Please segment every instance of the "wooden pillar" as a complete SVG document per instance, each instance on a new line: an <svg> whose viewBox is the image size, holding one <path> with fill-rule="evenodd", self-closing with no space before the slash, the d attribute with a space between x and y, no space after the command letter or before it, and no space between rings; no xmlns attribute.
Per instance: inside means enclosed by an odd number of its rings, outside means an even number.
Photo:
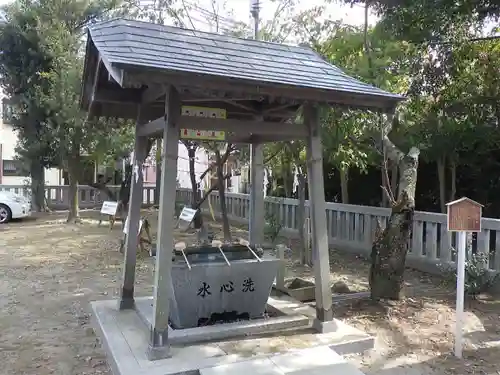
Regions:
<svg viewBox="0 0 500 375"><path fill-rule="evenodd" d="M320 332L332 332L336 330L336 325L333 319L332 298L332 294L330 284L330 273L328 239L327 231L323 168L322 149L318 109L311 104L306 104L304 107L304 122L308 130L307 145L307 165L308 187L310 208L313 264L315 279L316 318L312 326Z"/></svg>
<svg viewBox="0 0 500 375"><path fill-rule="evenodd" d="M264 240L264 230L265 222L264 218L265 214L264 197L264 167L263 144L250 144L250 189L249 222L249 243L256 245L262 245ZM257 116L256 121L263 121L263 116Z"/></svg>
<svg viewBox="0 0 500 375"><path fill-rule="evenodd" d="M140 216L140 211L143 199L143 184L142 165L146 157L147 147L147 137L143 137L137 136L137 130L141 123L140 116L140 107L136 125L136 132L133 163L133 169L138 172L132 174L129 204L128 211L128 224L125 244L125 248L123 272L123 284L121 290L121 297L119 305L120 310L134 308L134 290L135 278L136 260L138 244L138 236Z"/></svg>
<svg viewBox="0 0 500 375"><path fill-rule="evenodd" d="M249 234L249 243L256 245L262 245L264 240L265 211L264 202L264 176L263 153L263 144L252 144L250 147L250 207Z"/></svg>
<svg viewBox="0 0 500 375"><path fill-rule="evenodd" d="M178 145L180 132L178 121L181 114L181 104L177 90L171 86L167 89L165 103L165 124L163 136L163 156L161 172L161 186L158 218L157 245L154 290L152 326L150 328L150 338L148 350L148 359L153 360L169 357L168 334L169 310L169 300L172 289L171 281L172 254L174 242L173 236L177 174Z"/></svg>

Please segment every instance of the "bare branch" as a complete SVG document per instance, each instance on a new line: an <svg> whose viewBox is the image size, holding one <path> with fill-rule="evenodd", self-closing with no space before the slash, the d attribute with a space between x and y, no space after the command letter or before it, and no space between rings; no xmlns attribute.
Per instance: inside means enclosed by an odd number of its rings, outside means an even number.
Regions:
<svg viewBox="0 0 500 375"><path fill-rule="evenodd" d="M219 183L215 184L208 189L204 194L203 196L193 209L198 209L210 195L213 191L220 186L221 182L217 182ZM231 176L230 174L226 174L223 179L223 181L224 181L228 180Z"/></svg>
<svg viewBox="0 0 500 375"><path fill-rule="evenodd" d="M264 164L266 164L275 157L282 151L285 146L285 144L282 144L280 148L276 150L273 154L269 155L265 160L264 158Z"/></svg>
<svg viewBox="0 0 500 375"><path fill-rule="evenodd" d="M224 154L221 159L221 164L222 166L226 162L230 155L233 150L234 152L234 145L230 144L229 143ZM211 172L217 165L217 164L218 163L214 162L201 174L200 179L201 180L203 180L207 174Z"/></svg>
<svg viewBox="0 0 500 375"><path fill-rule="evenodd" d="M182 5L188 19L191 25L192 29L196 30L196 27L195 27L188 10L184 0L180 0L182 1Z"/></svg>
<svg viewBox="0 0 500 375"><path fill-rule="evenodd" d="M216 9L215 5L216 1L214 0L212 0L211 3L212 8L214 16L214 18L216 29L216 33L219 33L219 14L218 9Z"/></svg>
<svg viewBox="0 0 500 375"><path fill-rule="evenodd" d="M396 204L396 201L393 196L389 189L385 186L381 186L382 189L386 196L388 200L391 205L392 206Z"/></svg>

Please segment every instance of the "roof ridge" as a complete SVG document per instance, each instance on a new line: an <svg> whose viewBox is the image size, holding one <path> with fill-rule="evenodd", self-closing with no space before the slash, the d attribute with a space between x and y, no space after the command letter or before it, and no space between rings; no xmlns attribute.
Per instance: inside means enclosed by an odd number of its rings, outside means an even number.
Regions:
<svg viewBox="0 0 500 375"><path fill-rule="evenodd" d="M87 24L87 29L98 28L101 26L105 26L105 25L113 22L122 20L124 18L120 17L115 17L97 22L91 23L88 26Z"/></svg>

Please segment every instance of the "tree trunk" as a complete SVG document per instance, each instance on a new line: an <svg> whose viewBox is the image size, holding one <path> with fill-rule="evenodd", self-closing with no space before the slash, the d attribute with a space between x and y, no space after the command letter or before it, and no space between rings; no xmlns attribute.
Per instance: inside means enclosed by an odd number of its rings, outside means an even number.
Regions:
<svg viewBox="0 0 500 375"><path fill-rule="evenodd" d="M341 193L341 197L342 203L347 204L349 203L348 186L349 179L348 168L341 168L339 169L340 175Z"/></svg>
<svg viewBox="0 0 500 375"><path fill-rule="evenodd" d="M441 213L446 213L446 180L445 169L446 161L445 156L440 156L437 160L437 167L439 187L440 205Z"/></svg>
<svg viewBox="0 0 500 375"><path fill-rule="evenodd" d="M128 206L130 198L131 187L132 181L133 167L131 163L126 163L123 178L118 195L119 204L120 212L124 222L128 214ZM153 143L153 139L148 139L148 143L146 149L145 157L150 154ZM143 160L139 160L140 164L144 163L144 158Z"/></svg>
<svg viewBox="0 0 500 375"><path fill-rule="evenodd" d="M293 197L293 193L294 175L291 164L289 163L284 163L282 168L283 174L282 172L283 185L284 189L285 197L289 198Z"/></svg>
<svg viewBox="0 0 500 375"><path fill-rule="evenodd" d="M69 210L67 219L67 223L75 223L79 221L79 210L78 187L78 182L80 174L81 163L80 162L80 155L78 150L70 158L68 161L68 172L69 186L68 190L69 198Z"/></svg>
<svg viewBox="0 0 500 375"><path fill-rule="evenodd" d="M225 179L223 171L224 162L223 164L221 156L219 149L215 151L216 161L217 165L216 170L219 192L220 206L222 219L224 242L231 242L231 233L227 211L227 208L225 198Z"/></svg>
<svg viewBox="0 0 500 375"><path fill-rule="evenodd" d="M387 181L387 171L386 160L383 160L381 164L381 180L382 186L386 188L386 189L389 188L389 181ZM388 198L384 190L382 190L381 208L382 207L387 207L389 206L388 202Z"/></svg>
<svg viewBox="0 0 500 375"><path fill-rule="evenodd" d="M39 160L31 160L30 163L31 189L31 195L32 207L33 211L38 212L46 211L47 209L45 198L45 169Z"/></svg>
<svg viewBox="0 0 500 375"><path fill-rule="evenodd" d="M199 185L196 180L195 165L196 149L198 148L192 147L187 148L188 152L189 164L189 172L192 191L191 202L191 207L193 208L197 206L201 198L200 195ZM202 219L201 208L197 213L194 219L194 227L197 229L201 228L203 224L203 217Z"/></svg>
<svg viewBox="0 0 500 375"><path fill-rule="evenodd" d="M450 201L452 201L456 199L456 179L457 181L456 172L456 168L457 170L455 159L454 161L452 157L450 160L449 166L450 170L450 177L451 181L450 186Z"/></svg>
<svg viewBox="0 0 500 375"><path fill-rule="evenodd" d="M399 172L399 168L398 164L394 163L392 163L391 170L391 178L390 185L391 191L394 196L397 196L398 192L398 184Z"/></svg>
<svg viewBox="0 0 500 375"><path fill-rule="evenodd" d="M379 232L372 247L369 281L371 292L371 298L375 300L382 299L400 300L402 294L406 256L411 235L415 204L415 191L416 187L419 151L417 148L413 148L406 154L397 149L386 135L383 140L387 148L389 159L395 163L399 164L400 175L399 182L399 191L396 202L392 202L391 214L387 226L381 233Z"/></svg>
<svg viewBox="0 0 500 375"><path fill-rule="evenodd" d="M306 176L300 172L297 176L298 181L298 185L297 189L299 202L297 210L298 229L299 235L299 257L301 264L307 264L307 253L308 249L306 249L306 235L304 226L306 217L305 212L305 204L306 196L305 192Z"/></svg>
<svg viewBox="0 0 500 375"><path fill-rule="evenodd" d="M157 206L159 205L160 196L161 182L161 177L162 155L161 156L162 149L162 140L161 138L156 140L155 166L155 180L154 201L154 205Z"/></svg>

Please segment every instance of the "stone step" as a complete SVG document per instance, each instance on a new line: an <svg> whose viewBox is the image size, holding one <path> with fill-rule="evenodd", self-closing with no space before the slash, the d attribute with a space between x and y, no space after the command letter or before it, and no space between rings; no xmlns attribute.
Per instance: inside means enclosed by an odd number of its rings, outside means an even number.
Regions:
<svg viewBox="0 0 500 375"><path fill-rule="evenodd" d="M240 375L283 375L284 373L267 357L263 358L259 358L230 364L221 365L209 368L199 369L199 375L233 375L231 374Z"/></svg>
<svg viewBox="0 0 500 375"><path fill-rule="evenodd" d="M366 375L353 365L349 363L339 363L337 364L329 365L325 366L311 367L307 369L284 373L287 375Z"/></svg>
<svg viewBox="0 0 500 375"><path fill-rule="evenodd" d="M351 364L347 363L345 359L327 346L310 348L248 360L240 362L201 369L199 371L200 375L306 375L364 375L361 371Z"/></svg>

